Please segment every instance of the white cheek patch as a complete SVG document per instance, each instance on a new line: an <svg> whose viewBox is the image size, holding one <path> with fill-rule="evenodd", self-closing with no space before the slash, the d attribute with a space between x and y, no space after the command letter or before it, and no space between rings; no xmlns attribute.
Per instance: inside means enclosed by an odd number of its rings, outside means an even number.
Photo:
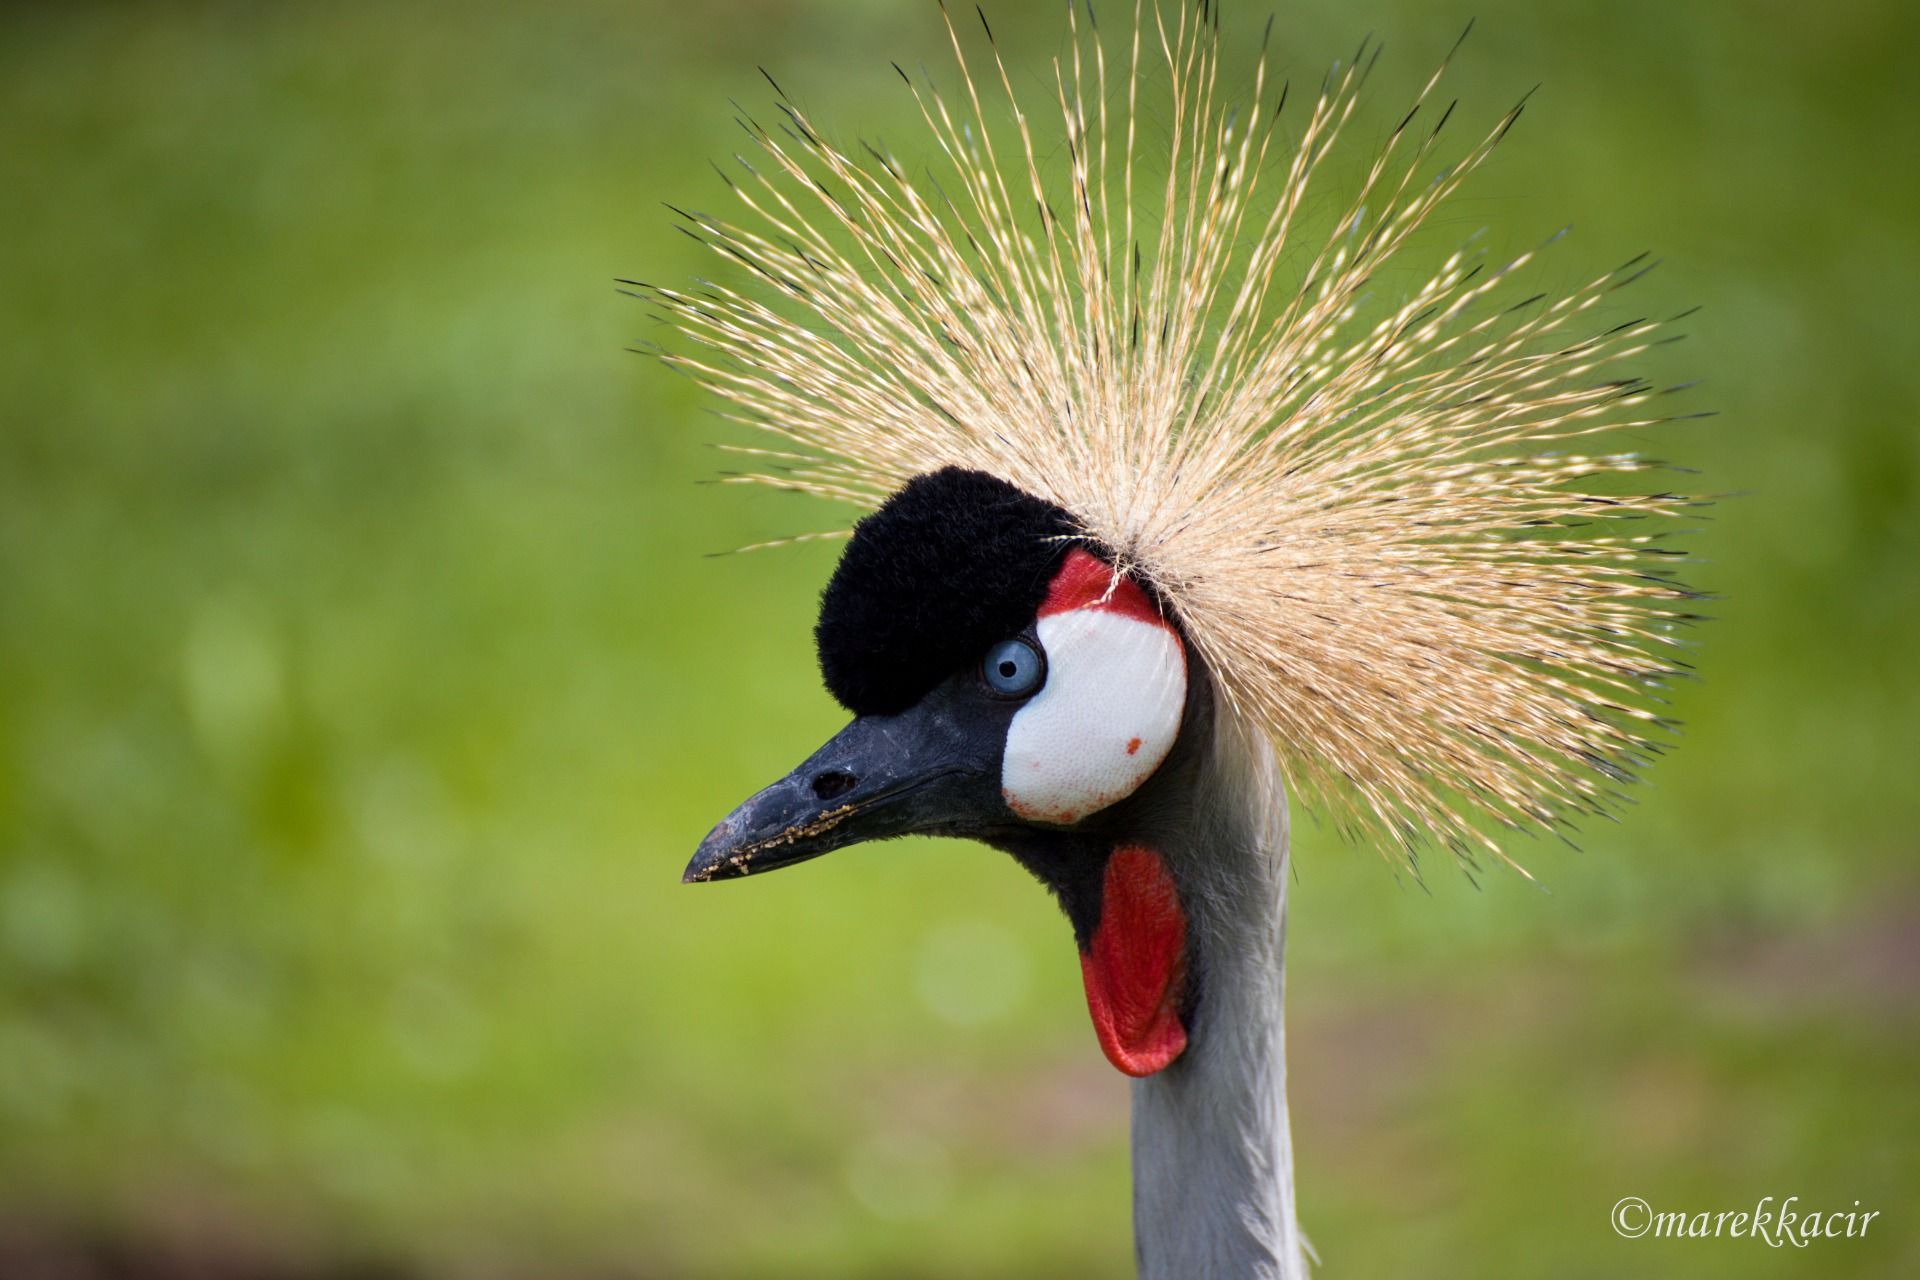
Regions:
<svg viewBox="0 0 1920 1280"><path fill-rule="evenodd" d="M1013 718L1006 742L1002 778L1003 793L1010 810L1025 819L1062 824L1075 822L1130 795L1158 768L1175 743L1187 698L1185 657L1180 639L1169 626L1105 608L1089 607L1042 615L1035 628L1048 662L1045 686Z"/></svg>

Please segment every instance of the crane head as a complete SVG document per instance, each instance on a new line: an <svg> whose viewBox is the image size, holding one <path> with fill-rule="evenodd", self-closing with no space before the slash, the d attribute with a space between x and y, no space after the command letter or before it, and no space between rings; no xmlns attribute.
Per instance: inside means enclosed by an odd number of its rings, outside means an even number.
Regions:
<svg viewBox="0 0 1920 1280"><path fill-rule="evenodd" d="M1096 1031L1111 1062L1130 1075L1151 1074L1172 1062L1185 1046L1186 922L1175 873L1159 850L1137 841L1125 811L1146 802L1154 779L1173 756L1206 682L1188 679L1191 656L1174 617L1082 537L1065 511L985 473L950 467L915 478L858 525L824 594L816 635L824 683L856 718L786 776L749 798L707 835L685 872L687 882L727 879L792 865L851 844L918 833L974 838L1011 852L1056 894L1074 928Z"/></svg>

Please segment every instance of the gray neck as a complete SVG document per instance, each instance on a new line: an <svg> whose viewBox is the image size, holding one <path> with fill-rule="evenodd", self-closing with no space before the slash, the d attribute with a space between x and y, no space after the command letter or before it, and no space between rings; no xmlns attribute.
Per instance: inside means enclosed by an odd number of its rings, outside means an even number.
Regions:
<svg viewBox="0 0 1920 1280"><path fill-rule="evenodd" d="M1181 861L1200 992L1186 1051L1168 1069L1134 1083L1132 1137L1136 1254L1143 1279L1300 1280L1307 1275L1303 1240L1295 1217L1293 1168L1288 1119L1282 1012L1288 829L1285 796L1269 753L1224 731L1216 742L1192 810L1195 847L1167 852Z"/></svg>

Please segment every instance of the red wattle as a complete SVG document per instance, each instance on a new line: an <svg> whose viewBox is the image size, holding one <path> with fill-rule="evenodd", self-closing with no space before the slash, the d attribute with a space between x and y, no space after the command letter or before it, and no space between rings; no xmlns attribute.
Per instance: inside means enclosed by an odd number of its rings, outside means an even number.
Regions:
<svg viewBox="0 0 1920 1280"><path fill-rule="evenodd" d="M1122 846L1112 853L1105 869L1101 918L1081 961L1089 1010L1103 1052L1117 1069L1134 1078L1154 1074L1169 1065L1187 1046L1187 1034L1176 1010L1184 973L1186 921L1173 881L1160 854L1143 846Z"/></svg>

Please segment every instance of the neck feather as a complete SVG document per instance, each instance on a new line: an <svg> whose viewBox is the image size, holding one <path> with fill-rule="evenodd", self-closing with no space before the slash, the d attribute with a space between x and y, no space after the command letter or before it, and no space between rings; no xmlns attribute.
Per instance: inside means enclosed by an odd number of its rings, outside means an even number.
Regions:
<svg viewBox="0 0 1920 1280"><path fill-rule="evenodd" d="M1180 863L1190 913L1199 991L1187 1050L1170 1068L1133 1083L1133 1160L1136 1252L1143 1280L1206 1276L1290 1280L1306 1277L1305 1248L1295 1215L1292 1152L1288 1120L1282 1010L1288 831L1285 792L1266 746L1222 723L1205 766L1195 772L1185 847L1165 851Z"/></svg>

